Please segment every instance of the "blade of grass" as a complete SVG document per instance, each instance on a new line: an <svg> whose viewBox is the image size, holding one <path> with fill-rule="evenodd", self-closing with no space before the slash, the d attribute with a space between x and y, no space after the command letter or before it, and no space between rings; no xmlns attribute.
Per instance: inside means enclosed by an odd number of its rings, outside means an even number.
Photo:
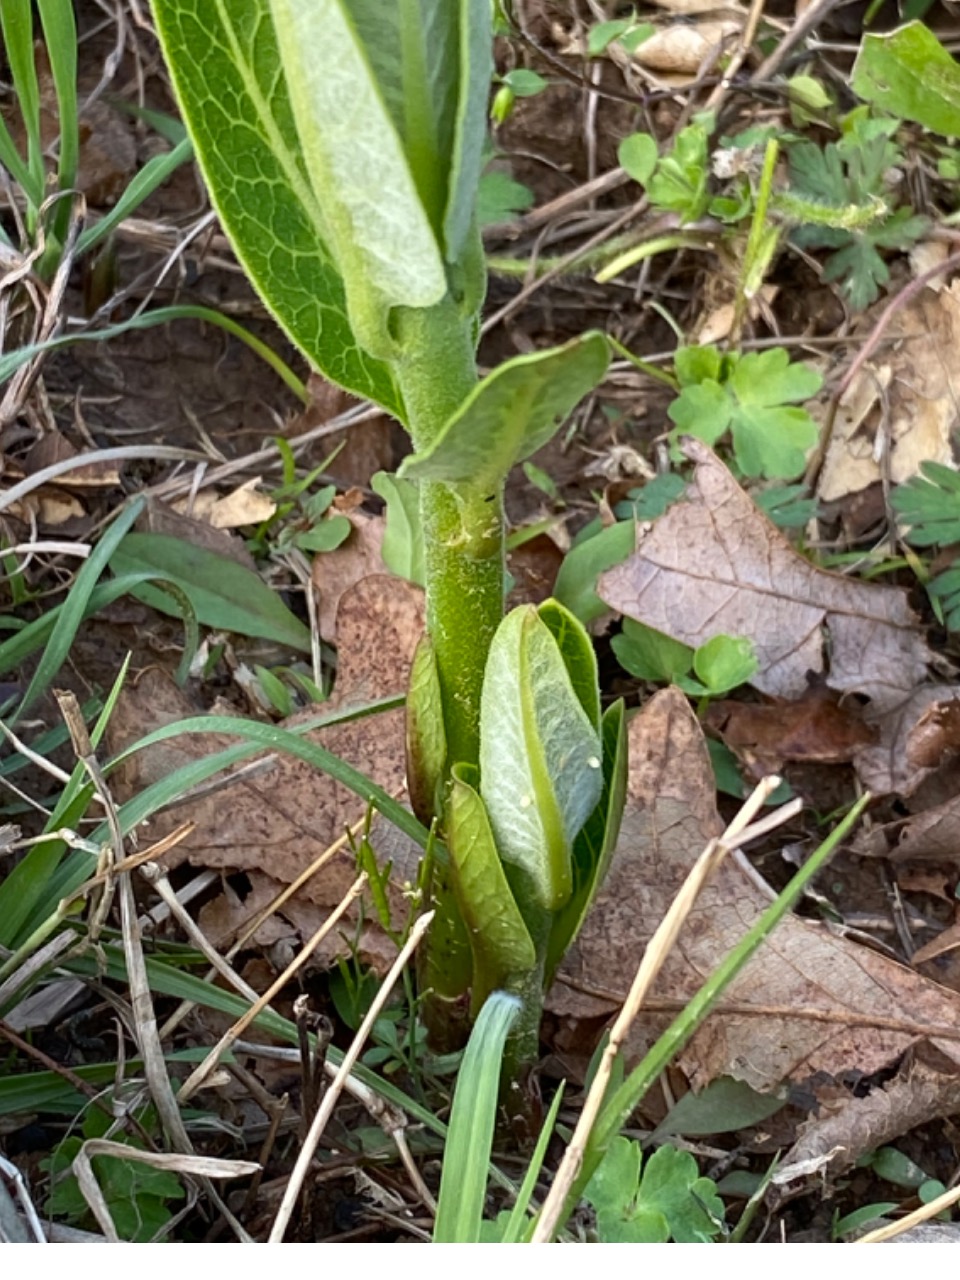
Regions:
<svg viewBox="0 0 960 1280"><path fill-rule="evenodd" d="M541 1173L548 1146L554 1131L556 1119L564 1092L565 1081L561 1081L544 1122L535 1148L529 1163L515 1203L505 1228L501 1243L506 1244L513 1244L522 1242L524 1236L533 1225L533 1220L526 1217L532 1196Z"/></svg>
<svg viewBox="0 0 960 1280"><path fill-rule="evenodd" d="M208 307L184 304L162 307L136 315L120 323L97 330L66 334L18 349L0 357L0 386L20 368L40 355L76 342L105 341L132 331L138 331L181 319L197 319L221 328L240 340L264 360L303 403L309 403L310 397L305 384L273 350L235 320Z"/></svg>
<svg viewBox="0 0 960 1280"><path fill-rule="evenodd" d="M7 880L18 878L10 890L0 883L0 941L25 954L42 942L59 923L58 904L72 895L93 873L97 857L77 848L64 860L66 846L62 841L35 845ZM119 809L121 828L127 833L196 786L229 767L263 751L263 743L256 739L195 760L147 787ZM48 824L48 829L76 828L88 808L91 791L78 768ZM318 728L344 723L404 705L402 697L392 697L360 706L310 717L288 732L299 736ZM179 725L174 723L137 742L106 765L106 773L147 746L177 734ZM42 895L31 897L29 916L24 916L20 898L23 885L44 887ZM94 745L99 741L113 704L109 702L93 734ZM101 825L91 838L91 844L106 838L106 827ZM193 725L213 729L203 718L196 719ZM0 966L0 975L5 973L12 960Z"/></svg>
<svg viewBox="0 0 960 1280"><path fill-rule="evenodd" d="M79 151L79 130L77 88L77 33L72 0L39 0L39 9L57 100L60 131L59 147L58 186L61 191L68 191L76 186ZM63 243L66 237L71 212L69 200L59 203L54 225L54 233L58 242Z"/></svg>
<svg viewBox="0 0 960 1280"><path fill-rule="evenodd" d="M0 675L15 669L33 653L47 645L68 601L47 610L43 616L26 625L0 645ZM98 583L90 594L79 621L82 622L141 584L153 581L156 575L150 572L138 572L119 576Z"/></svg>
<svg viewBox="0 0 960 1280"><path fill-rule="evenodd" d="M40 127L40 94L33 47L33 21L31 0L3 0L0 4L0 23L16 98L26 132L28 145L27 168L29 176L25 191L33 197L36 210L41 205L45 192L45 180Z"/></svg>
<svg viewBox="0 0 960 1280"><path fill-rule="evenodd" d="M137 499L121 512L101 537L93 551L77 574L66 601L60 611L37 669L13 718L13 723L47 690L69 653L92 592L118 544L137 518L145 505L142 499Z"/></svg>
<svg viewBox="0 0 960 1280"><path fill-rule="evenodd" d="M458 1075L445 1150L433 1239L434 1243L478 1243L488 1181L487 1173L495 1128L502 1058L507 1036L520 1011L521 1001L505 992L494 992L486 1001L472 1031Z"/></svg>
<svg viewBox="0 0 960 1280"><path fill-rule="evenodd" d="M305 725L297 726L296 732L265 723L244 720L237 717L208 716L190 718L156 729L108 763L107 770L112 769L135 753L151 745L182 734L221 734L239 737L261 749L279 750L297 757L330 776L355 793L367 804L372 804L386 818L422 848L426 848L430 833L417 819L382 788L357 769L318 744L303 738ZM124 830L128 831L133 812L129 803L120 810ZM334 723L332 718L323 717L321 723Z"/></svg>
<svg viewBox="0 0 960 1280"><path fill-rule="evenodd" d="M9 947L17 945L24 923L44 900L43 917L50 919L49 927L37 941L38 946L60 922L59 897L50 895L48 891L51 880L67 848L63 839L36 844L0 883L0 942ZM77 827L90 804L91 788L86 782L82 766L77 764L46 826L47 833L57 831L66 826ZM130 660L128 655L91 732L91 741L96 748L101 741L125 679ZM18 952L1 966L0 978L13 970L23 957ZM96 860L92 855L85 855L89 864L94 864Z"/></svg>
<svg viewBox="0 0 960 1280"><path fill-rule="evenodd" d="M555 1224L560 1227L572 1211L610 1144L649 1089L675 1055L690 1039L729 985L798 900L809 882L816 876L857 821L872 798L865 793L737 944L726 956L696 994L616 1091L604 1102L585 1147L581 1166ZM552 1238L555 1227L547 1233Z"/></svg>
<svg viewBox="0 0 960 1280"><path fill-rule="evenodd" d="M106 237L183 164L192 158L193 151L191 141L187 138L182 138L171 151L154 156L144 165L128 184L114 207L102 218L85 229L78 238L76 252L78 257L86 253Z"/></svg>

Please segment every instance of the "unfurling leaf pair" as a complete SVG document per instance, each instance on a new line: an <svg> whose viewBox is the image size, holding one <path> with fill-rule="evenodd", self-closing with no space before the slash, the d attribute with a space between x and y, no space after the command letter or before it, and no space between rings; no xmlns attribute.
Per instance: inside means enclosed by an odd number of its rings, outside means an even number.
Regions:
<svg viewBox="0 0 960 1280"><path fill-rule="evenodd" d="M626 779L626 759L623 705L617 702L601 717L595 656L583 626L555 600L539 606L522 606L509 613L497 631L487 661L481 707L480 767L447 760L439 686L429 640L424 638L415 659L408 702L408 775L415 809L423 822L443 813L456 897L468 932L473 961L473 1002L476 1009L496 986L509 989L532 972L547 978L579 929L616 842ZM441 794L447 767L452 775L448 797Z"/></svg>

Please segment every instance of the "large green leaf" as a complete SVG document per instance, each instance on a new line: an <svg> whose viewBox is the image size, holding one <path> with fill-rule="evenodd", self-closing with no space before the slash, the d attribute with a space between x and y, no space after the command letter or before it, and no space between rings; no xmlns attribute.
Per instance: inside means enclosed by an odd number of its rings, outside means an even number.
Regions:
<svg viewBox="0 0 960 1280"><path fill-rule="evenodd" d="M473 959L473 1004L478 1009L493 989L510 985L510 979L528 973L537 963L535 947L508 883L482 799L469 783L462 766L454 770L446 816L449 852L455 873L456 894L468 931Z"/></svg>
<svg viewBox="0 0 960 1280"><path fill-rule="evenodd" d="M223 0L154 0L153 12L178 99L216 210L245 269L279 323L305 354L327 377L358 395L369 398L403 419L402 401L388 366L361 350L348 318L344 285L327 244L324 219L305 168L267 0L247 0L242 5ZM349 95L336 108L341 119L350 113Z"/></svg>
<svg viewBox="0 0 960 1280"><path fill-rule="evenodd" d="M428 449L404 460L399 475L455 483L475 483L480 489L495 490L514 464L527 458L548 441L579 401L601 381L609 363L610 351L603 333L589 332L558 348L518 357L503 364L478 385Z"/></svg>
<svg viewBox="0 0 960 1280"><path fill-rule="evenodd" d="M410 5L372 5L371 0L269 0L293 115L308 175L329 244L344 282L351 324L364 346L389 350L387 315L390 306L428 307L440 301L447 290L441 250L418 190L393 113L411 112L409 127L418 148L424 147L432 119L426 56L417 22L404 13ZM436 155L424 181L430 187L436 180Z"/></svg>
<svg viewBox="0 0 960 1280"><path fill-rule="evenodd" d="M481 790L501 857L524 871L541 906L553 911L563 906L572 891L571 845L598 802L603 784L600 737L575 691L557 643L534 606L520 606L504 618L490 647L481 700Z"/></svg>
<svg viewBox="0 0 960 1280"><path fill-rule="evenodd" d="M892 32L881 34L866 34L853 70L852 87L857 96L903 119L914 121L937 133L951 137L960 136L960 69L950 53L923 23L915 20Z"/></svg>
<svg viewBox="0 0 960 1280"><path fill-rule="evenodd" d="M110 567L118 575L151 572L176 584L188 598L200 623L208 626L248 636L272 640L306 652L310 650L310 630L284 605L279 597L255 572L221 555L171 536L151 533L129 533L111 554ZM132 589L132 594L162 612L179 617L180 611L173 599L160 588L144 584Z"/></svg>

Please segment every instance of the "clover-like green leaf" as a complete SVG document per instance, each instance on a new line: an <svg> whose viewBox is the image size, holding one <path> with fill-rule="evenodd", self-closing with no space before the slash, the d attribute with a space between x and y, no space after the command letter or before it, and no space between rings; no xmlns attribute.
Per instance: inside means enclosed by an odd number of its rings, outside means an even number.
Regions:
<svg viewBox="0 0 960 1280"><path fill-rule="evenodd" d="M488 657L481 702L480 788L501 857L519 868L529 880L532 892L541 906L555 911L569 899L572 888L571 845L598 802L603 784L600 737L573 687L561 653L552 634L533 606L522 606L509 612L496 632Z"/></svg>
<svg viewBox="0 0 960 1280"><path fill-rule="evenodd" d="M733 370L730 383L741 405L769 407L802 402L815 396L822 385L822 375L802 362L791 363L788 352L782 348L777 347L761 352L752 352L741 357Z"/></svg>
<svg viewBox="0 0 960 1280"><path fill-rule="evenodd" d="M666 1145L649 1155L641 1173L642 1155L639 1143L621 1136L616 1138L586 1188L584 1195L596 1210L598 1234L604 1243L663 1243L670 1239L680 1243L709 1242L721 1232L724 1208L712 1180L700 1177L694 1156Z"/></svg>
<svg viewBox="0 0 960 1280"><path fill-rule="evenodd" d="M667 412L680 429L712 445L729 429L738 466L748 475L790 479L803 469L806 453L815 442L818 428L807 410L792 406L815 395L823 383L819 373L802 363L791 363L787 352L780 347L739 357L729 356L718 366L702 349L695 356L689 347L683 350L682 365L686 379L708 372L703 381L685 386Z"/></svg>
<svg viewBox="0 0 960 1280"><path fill-rule="evenodd" d="M693 655L693 669L696 679L683 676L678 677L677 682L685 691L701 696L719 696L747 683L757 671L759 666L752 642L748 638L717 635L698 648Z"/></svg>
<svg viewBox="0 0 960 1280"><path fill-rule="evenodd" d="M611 641L614 652L621 665L631 674L640 679L657 682L672 683L687 675L693 667L694 649L661 632L629 618L624 618L622 632Z"/></svg>

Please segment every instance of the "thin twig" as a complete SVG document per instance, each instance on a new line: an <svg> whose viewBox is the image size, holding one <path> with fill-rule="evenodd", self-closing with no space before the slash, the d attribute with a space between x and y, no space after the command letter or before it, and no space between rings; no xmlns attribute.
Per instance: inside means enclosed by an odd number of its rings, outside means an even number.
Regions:
<svg viewBox="0 0 960 1280"><path fill-rule="evenodd" d="M710 841L691 870L647 946L628 996L616 1020L574 1132L537 1221L532 1243L547 1243L553 1238L572 1188L581 1169L588 1139L601 1110L619 1050L647 995L669 954L699 894L729 851L731 842L739 838L780 782L780 778L768 777L761 781L722 835Z"/></svg>
<svg viewBox="0 0 960 1280"><path fill-rule="evenodd" d="M433 919L434 911L428 911L416 920L407 940L383 982L332 1082L314 1119L288 1183L269 1238L269 1243L281 1243L284 1236L319 1141L353 1067L357 1061L371 1031L404 968Z"/></svg>
<svg viewBox="0 0 960 1280"><path fill-rule="evenodd" d="M185 1081L178 1092L178 1099L182 1105L202 1084L224 1054L244 1031L270 1003L279 992L305 963L346 912L356 898L362 893L368 878L366 874L361 872L336 908L304 946L295 958L271 985L231 1027Z"/></svg>

